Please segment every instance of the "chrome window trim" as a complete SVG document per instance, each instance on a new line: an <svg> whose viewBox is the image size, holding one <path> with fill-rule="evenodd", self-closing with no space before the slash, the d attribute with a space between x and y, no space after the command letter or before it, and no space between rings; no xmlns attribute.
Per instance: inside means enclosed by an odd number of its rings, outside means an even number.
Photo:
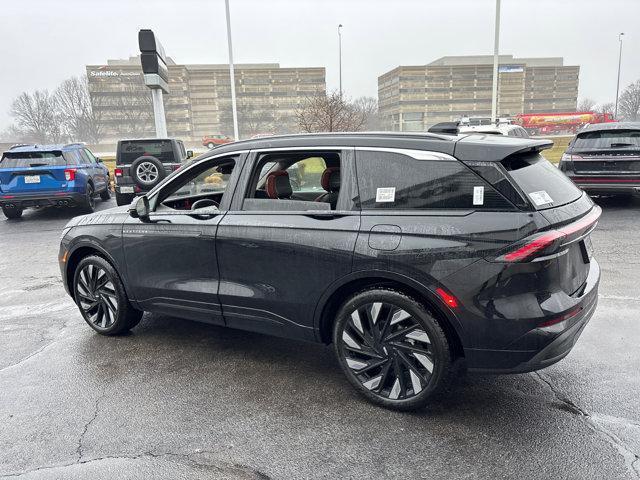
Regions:
<svg viewBox="0 0 640 480"><path fill-rule="evenodd" d="M408 149L388 147L355 147L355 151L371 151L401 154L419 160L458 161L455 157L445 153L429 151L429 150Z"/></svg>

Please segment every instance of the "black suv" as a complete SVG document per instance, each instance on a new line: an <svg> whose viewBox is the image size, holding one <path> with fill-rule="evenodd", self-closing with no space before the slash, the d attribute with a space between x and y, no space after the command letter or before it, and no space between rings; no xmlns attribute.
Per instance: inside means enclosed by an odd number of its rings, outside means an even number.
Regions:
<svg viewBox="0 0 640 480"><path fill-rule="evenodd" d="M168 175L181 167L184 161L193 156L192 150L186 151L182 141L174 139L132 139L118 141L116 156L116 167L114 171L116 200L118 205L129 205L134 197L149 191Z"/></svg>
<svg viewBox="0 0 640 480"><path fill-rule="evenodd" d="M559 168L581 188L591 194L618 195L632 195L640 193L640 122L620 122L612 123L595 124L583 128L569 144L567 149L560 162Z"/></svg>
<svg viewBox="0 0 640 480"><path fill-rule="evenodd" d="M59 256L63 282L87 323L100 334L115 335L135 327L144 310L306 341L332 343L348 380L369 399L390 408L410 409L422 406L445 386L459 367L501 373L527 372L549 366L567 355L595 310L600 270L592 255L591 236L602 210L539 153L552 142L490 135L362 134L284 136L238 142L219 147L186 165L127 208L118 208L72 219L63 232Z"/></svg>

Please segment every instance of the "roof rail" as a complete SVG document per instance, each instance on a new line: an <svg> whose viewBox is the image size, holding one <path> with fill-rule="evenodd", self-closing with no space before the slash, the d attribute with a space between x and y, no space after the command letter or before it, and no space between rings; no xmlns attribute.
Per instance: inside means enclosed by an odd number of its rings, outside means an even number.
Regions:
<svg viewBox="0 0 640 480"><path fill-rule="evenodd" d="M441 122L434 125L429 128L428 131L430 133L447 134L456 135L459 133L458 129L460 122L456 121L454 122Z"/></svg>
<svg viewBox="0 0 640 480"><path fill-rule="evenodd" d="M86 143L82 142L72 142L74 143L69 143L63 146L66 147L78 146L82 147L86 146Z"/></svg>
<svg viewBox="0 0 640 480"><path fill-rule="evenodd" d="M38 145L34 144L29 144L23 143L21 144L15 144L10 147L9 150L11 150L15 148L31 146L35 147Z"/></svg>

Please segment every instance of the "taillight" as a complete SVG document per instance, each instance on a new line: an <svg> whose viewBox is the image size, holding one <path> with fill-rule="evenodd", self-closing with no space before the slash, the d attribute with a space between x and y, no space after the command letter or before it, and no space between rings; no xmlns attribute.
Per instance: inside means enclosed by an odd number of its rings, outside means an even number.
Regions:
<svg viewBox="0 0 640 480"><path fill-rule="evenodd" d="M172 171L176 171L180 169L182 165L180 164L176 164L171 167L172 169Z"/></svg>
<svg viewBox="0 0 640 480"><path fill-rule="evenodd" d="M123 171L122 168L115 168L114 171L114 176L119 177L121 177L123 175Z"/></svg>
<svg viewBox="0 0 640 480"><path fill-rule="evenodd" d="M599 206L594 206L591 212L579 220L559 228L532 235L513 245L504 253L495 259L495 261L504 262L522 262L529 261L538 256L555 253L560 246L562 246L566 238L595 226L601 214L602 210Z"/></svg>
<svg viewBox="0 0 640 480"><path fill-rule="evenodd" d="M66 181L71 181L75 180L76 173L76 169L65 169L64 172L65 177Z"/></svg>

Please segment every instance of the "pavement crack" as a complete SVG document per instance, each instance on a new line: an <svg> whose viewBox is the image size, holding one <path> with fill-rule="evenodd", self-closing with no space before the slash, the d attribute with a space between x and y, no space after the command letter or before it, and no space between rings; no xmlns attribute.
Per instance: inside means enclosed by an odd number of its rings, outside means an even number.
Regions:
<svg viewBox="0 0 640 480"><path fill-rule="evenodd" d="M587 411L573 402L557 388L549 377L539 371L531 373L535 379L541 384L549 389L557 400L561 402L561 409L584 419L589 428L613 446L623 458L628 469L635 477L640 479L640 456L636 453L621 439L613 432L603 426Z"/></svg>
<svg viewBox="0 0 640 480"><path fill-rule="evenodd" d="M97 398L95 402L94 411L93 415L89 421L84 424L83 430L78 440L78 445L76 449L77 461L76 463L82 463L83 451L83 442L86 435L91 424L95 421L98 416L99 412L99 407L101 400L105 397L105 393L103 391L102 395Z"/></svg>
<svg viewBox="0 0 640 480"><path fill-rule="evenodd" d="M148 451L137 454L127 455L113 455L84 459L80 459L74 462L41 466L17 472L0 474L0 478L15 478L35 472L58 469L62 469L114 459L136 460L147 457L155 458L176 457L181 459L195 466L202 468L208 468L217 470L224 474L224 478L228 478L230 473L240 473L245 475L249 478L257 480L271 480L270 476L252 467L241 464L214 461L210 462L198 461L192 458L194 455L211 454L215 454L215 451L203 450L195 450L197 451L183 453L173 452L167 452L157 453L152 451Z"/></svg>

